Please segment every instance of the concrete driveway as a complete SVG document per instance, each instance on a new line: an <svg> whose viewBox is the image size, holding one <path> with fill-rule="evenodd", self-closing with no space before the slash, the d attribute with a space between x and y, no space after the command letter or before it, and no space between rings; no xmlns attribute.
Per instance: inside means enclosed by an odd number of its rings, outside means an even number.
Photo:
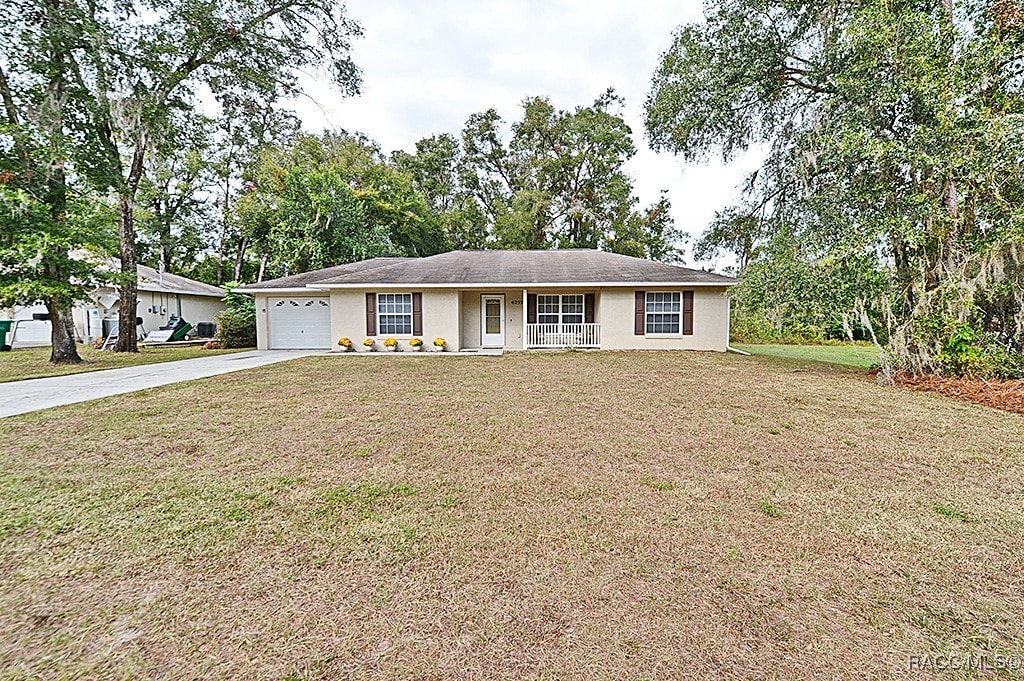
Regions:
<svg viewBox="0 0 1024 681"><path fill-rule="evenodd" d="M0 418L57 406L76 403L196 379L258 367L301 357L326 353L321 350L305 351L251 351L138 366L27 380L4 384L5 397L0 403Z"/></svg>

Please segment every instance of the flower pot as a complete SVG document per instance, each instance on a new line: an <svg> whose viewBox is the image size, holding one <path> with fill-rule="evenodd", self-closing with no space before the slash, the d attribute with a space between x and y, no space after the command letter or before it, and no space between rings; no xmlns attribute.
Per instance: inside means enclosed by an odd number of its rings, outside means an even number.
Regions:
<svg viewBox="0 0 1024 681"><path fill-rule="evenodd" d="M383 346L383 351L386 352L396 352L397 350L397 346Z"/></svg>
<svg viewBox="0 0 1024 681"><path fill-rule="evenodd" d="M433 351L436 352L444 352L446 348L446 346L435 346L437 345L433 346Z"/></svg>
<svg viewBox="0 0 1024 681"><path fill-rule="evenodd" d="M411 352L419 352L423 349L421 345L409 345L407 349Z"/></svg>

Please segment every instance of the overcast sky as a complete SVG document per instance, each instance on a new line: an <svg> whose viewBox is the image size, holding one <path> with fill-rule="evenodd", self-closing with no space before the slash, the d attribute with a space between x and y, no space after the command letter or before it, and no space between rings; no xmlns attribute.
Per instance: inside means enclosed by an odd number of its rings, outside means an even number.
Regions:
<svg viewBox="0 0 1024 681"><path fill-rule="evenodd" d="M700 20L702 5L699 0L646 0L639 2L600 0L434 0L430 2L365 0L347 0L349 15L361 23L366 35L356 41L354 55L365 76L362 95L343 100L325 84L307 81L308 97L293 103L309 129L339 128L363 132L380 143L385 152L401 149L412 151L416 140L440 132L459 134L469 114L494 107L507 122L519 118L522 99L536 95L548 96L557 108L568 109L589 104L610 86L627 100L622 115L632 129L638 153L627 166L642 204L654 203L663 188L669 191L677 227L695 236L704 230L715 210L732 201L743 175L756 167L756 159L748 156L726 167L716 162L686 167L671 155L650 152L643 132L642 109L660 54L669 46L672 31L678 24Z"/></svg>

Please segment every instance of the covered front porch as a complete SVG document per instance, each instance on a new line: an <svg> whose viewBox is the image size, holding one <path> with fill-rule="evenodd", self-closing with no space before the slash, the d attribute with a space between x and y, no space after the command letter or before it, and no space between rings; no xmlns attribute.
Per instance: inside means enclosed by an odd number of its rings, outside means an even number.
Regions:
<svg viewBox="0 0 1024 681"><path fill-rule="evenodd" d="M462 338L461 343L462 348L499 348L508 350L527 349L559 349L566 348L597 349L601 348L601 325L598 321L599 309L599 292L595 290L564 290L518 289L514 290L496 290L492 292L463 291L460 297Z"/></svg>

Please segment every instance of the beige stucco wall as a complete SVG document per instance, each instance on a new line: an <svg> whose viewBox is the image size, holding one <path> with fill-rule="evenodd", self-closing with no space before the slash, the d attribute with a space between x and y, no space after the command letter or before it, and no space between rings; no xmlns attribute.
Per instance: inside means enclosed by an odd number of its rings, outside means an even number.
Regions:
<svg viewBox="0 0 1024 681"><path fill-rule="evenodd" d="M268 295L254 295L255 302L257 335L257 349L261 350L265 350L269 349L269 338L268 315Z"/></svg>
<svg viewBox="0 0 1024 681"><path fill-rule="evenodd" d="M215 317L227 308L222 299L209 296L189 296L181 295L181 315L187 323L196 324L203 322L216 322ZM171 311L171 304L175 304L173 295L168 295L169 301L167 309Z"/></svg>
<svg viewBox="0 0 1024 681"><path fill-rule="evenodd" d="M140 301L138 305L138 316L142 317L147 331L152 331L166 324L171 316L179 314L178 305L178 298L176 294L145 291L140 291L138 297ZM180 294L180 316L190 323L195 324L199 322L214 322L217 314L227 308L220 298ZM160 311L155 313L150 310L154 306L160 307Z"/></svg>
<svg viewBox="0 0 1024 681"><path fill-rule="evenodd" d="M602 349L683 349L725 351L728 345L729 327L729 301L726 287L703 287L694 289L693 334L651 337L634 335L634 319L635 289L606 288L599 293L600 311L596 319L601 322ZM645 287L644 291L676 291L685 289Z"/></svg>
<svg viewBox="0 0 1024 681"><path fill-rule="evenodd" d="M505 349L521 349L523 345L524 302L523 297L523 289L495 289L493 290L470 290L461 292L461 326L462 334L461 343L463 348L476 349L481 347L481 298L485 295L503 294L505 298Z"/></svg>
<svg viewBox="0 0 1024 681"><path fill-rule="evenodd" d="M423 333L420 337L424 342L423 351L431 351L434 338L440 337L446 339L450 352L461 349L460 338L459 293L457 289L424 289L418 291L422 293ZM331 324L334 343L341 337L348 337L359 352L364 350L363 342L366 337L366 292L381 293L409 293L414 291L408 288L399 289L378 287L373 289L336 289L331 292ZM409 350L408 341L412 336L396 336L400 349L405 351ZM380 350L385 336L374 336ZM334 345L333 350L340 351L340 347Z"/></svg>
<svg viewBox="0 0 1024 681"><path fill-rule="evenodd" d="M606 349L683 349L725 351L728 344L729 322L729 301L725 287L694 288L694 334L650 337L633 335L635 290L631 288L606 288L596 290L595 320L601 324L601 348ZM522 289L462 290L453 289L423 289L423 330L424 350L430 350L434 337L445 337L450 351L480 348L480 300L484 294L505 294L506 349L523 348L523 328L525 309ZM330 293L332 338L349 337L358 351L364 350L362 342L366 337L365 293L370 292L411 292L407 289L376 288L372 289L336 289ZM258 348L268 349L267 295L256 295ZM531 288L530 293L577 293L583 291L551 288ZM409 335L398 337L402 350L408 349ZM683 289L645 287L652 292ZM378 347L382 346L383 336L376 336ZM341 349L332 343L333 350Z"/></svg>
<svg viewBox="0 0 1024 681"><path fill-rule="evenodd" d="M531 287L528 293L558 294L595 292L595 321L601 324L601 349L684 349L725 351L728 341L729 304L726 287L694 288L694 334L652 337L634 335L634 316L635 290L631 288L569 289L550 287ZM479 348L481 319L480 302L482 294L503 293L506 298L506 349L519 349L523 347L523 327L525 310L522 289L498 289L485 291L473 290L461 292L462 347L467 348ZM664 288L646 287L652 291L683 290L678 288Z"/></svg>

